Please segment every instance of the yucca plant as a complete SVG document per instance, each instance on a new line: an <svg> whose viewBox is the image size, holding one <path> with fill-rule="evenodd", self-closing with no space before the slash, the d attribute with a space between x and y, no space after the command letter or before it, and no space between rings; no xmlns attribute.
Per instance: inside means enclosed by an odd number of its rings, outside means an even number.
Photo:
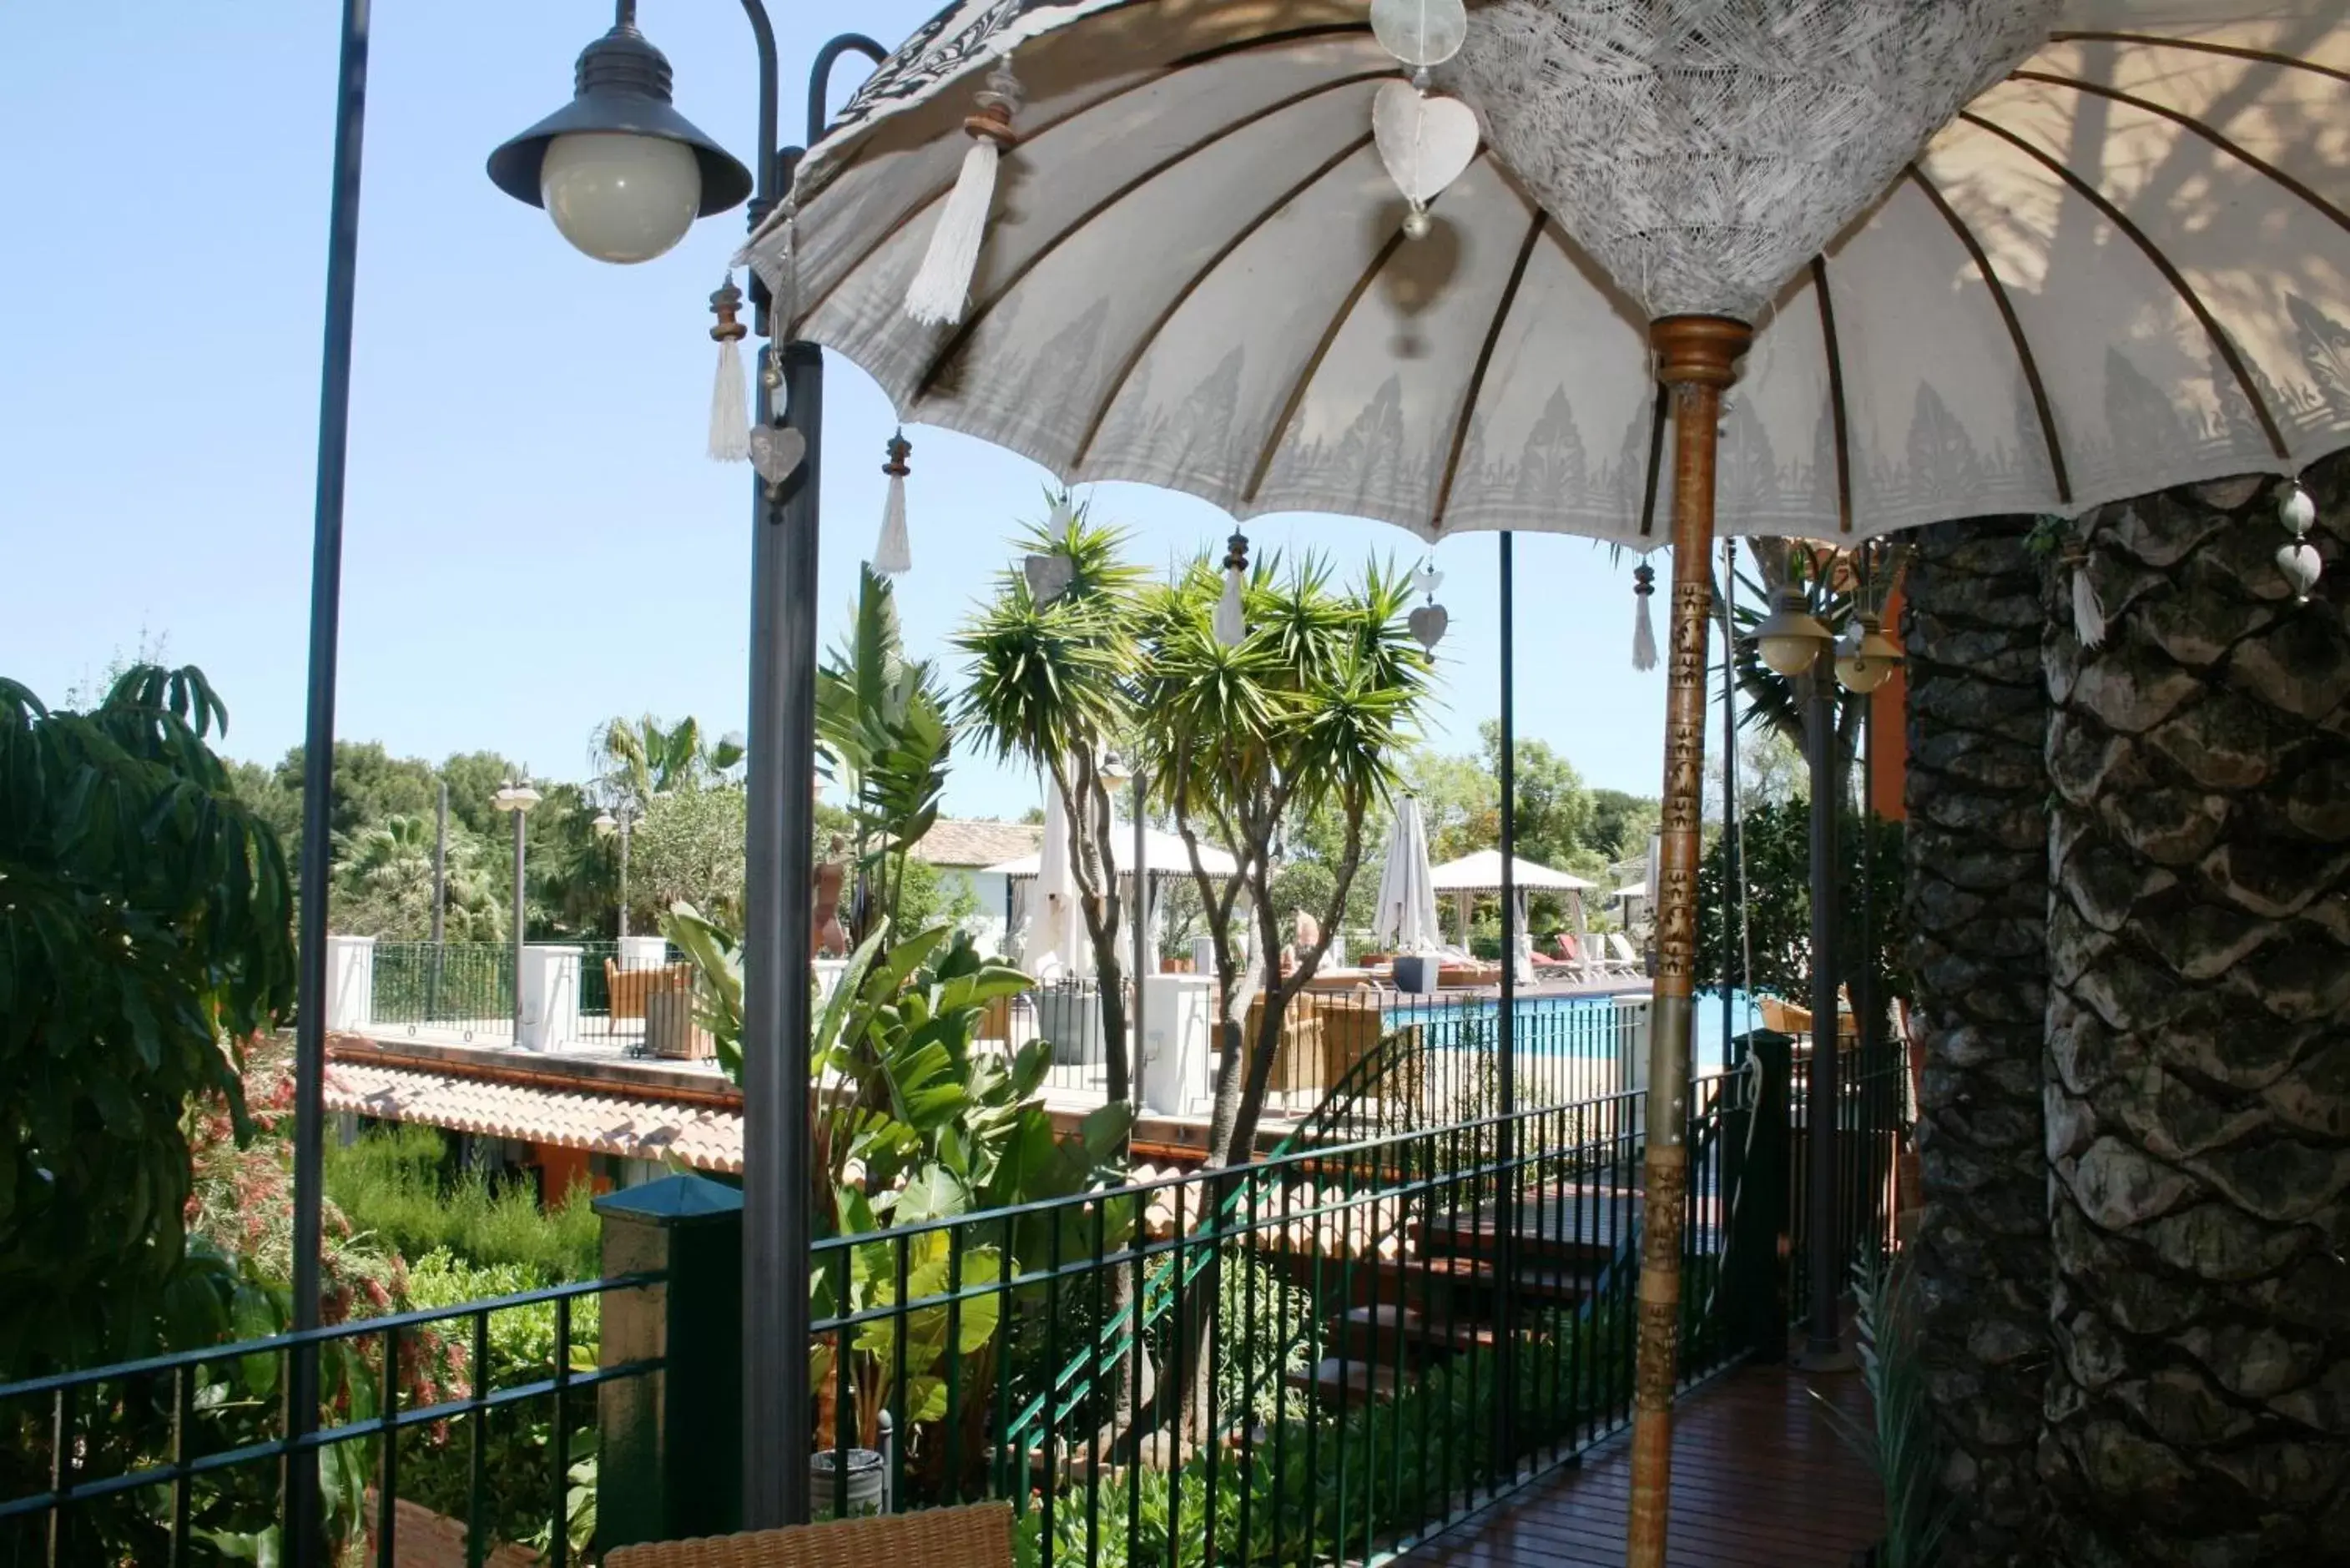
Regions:
<svg viewBox="0 0 2350 1568"><path fill-rule="evenodd" d="M1872 1423L1864 1426L1812 1391L1822 1411L1839 1434L1877 1472L1885 1494L1886 1535L1877 1552L1877 1568L1931 1568L1939 1562L1956 1514L1956 1502L1941 1488L1942 1451L1929 1396L1927 1373L1918 1345L1918 1307L1914 1275L1903 1259L1880 1257L1856 1264L1854 1330L1872 1407Z"/></svg>

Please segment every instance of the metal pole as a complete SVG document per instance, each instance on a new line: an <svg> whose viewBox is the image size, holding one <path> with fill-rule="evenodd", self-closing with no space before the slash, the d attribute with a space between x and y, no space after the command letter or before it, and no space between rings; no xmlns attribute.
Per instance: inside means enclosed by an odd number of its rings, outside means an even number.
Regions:
<svg viewBox="0 0 2350 1568"><path fill-rule="evenodd" d="M1500 737L1498 769L1500 815L1502 971L1498 1019L1497 1096L1499 1106L1497 1221L1501 1314L1495 1412L1497 1474L1504 1479L1516 1473L1516 1388L1518 1231L1522 1208L1515 1164L1517 1145L1515 1049L1516 961L1519 940L1516 878L1513 535L1504 530L1499 536Z"/></svg>
<svg viewBox="0 0 2350 1568"><path fill-rule="evenodd" d="M524 1002L523 997L523 955L526 935L525 896L525 813L518 809L514 812L513 835L512 1002L512 1044L518 1048L523 1043Z"/></svg>
<svg viewBox="0 0 2350 1568"><path fill-rule="evenodd" d="M745 1527L757 1531L808 1520L812 1407L808 1377L810 1209L809 1089L815 742L816 612L824 381L821 350L812 342L786 341L781 352L785 424L805 437L802 466L777 487L754 479L744 942L743 1388L742 1449ZM759 137L750 221L755 229L783 197L791 170L778 136L779 73L773 26L761 0L742 0L754 38L759 67ZM822 136L830 67L847 51L886 59L880 46L852 34L826 44L812 71L807 113L811 144ZM764 284L754 278L760 336L778 339L796 323L774 317ZM762 365L754 416L761 424L775 422L775 399Z"/></svg>
<svg viewBox="0 0 2350 1568"><path fill-rule="evenodd" d="M619 941L625 943L629 937L629 841L634 813L633 808L624 807L618 824L619 874L619 904L617 933Z"/></svg>
<svg viewBox="0 0 2350 1568"><path fill-rule="evenodd" d="M1132 837L1131 882L1134 889L1135 911L1132 941L1134 978L1130 1012L1131 1024L1128 1059L1134 1069L1131 1091L1139 1101L1139 1073L1145 1049L1146 987L1149 938L1148 925L1151 911L1151 881L1148 866L1145 818L1146 780L1138 762L1132 783Z"/></svg>
<svg viewBox="0 0 2350 1568"><path fill-rule="evenodd" d="M445 779L439 784L436 814L436 836L433 864L433 887L430 932L432 948L428 973L428 989L425 1015L429 1021L436 1016L437 1000L442 973L445 939L446 867L449 798Z"/></svg>
<svg viewBox="0 0 2350 1568"><path fill-rule="evenodd" d="M1804 680L1811 808L1810 881L1813 1031L1812 1059L1804 1108L1809 1159L1808 1220L1812 1304L1804 1365L1824 1370L1842 1364L1838 1306L1842 1257L1837 1242L1839 1176L1837 1127L1840 1106L1838 1045L1838 964L1835 951L1838 792L1835 784L1836 683L1832 644L1817 654L1812 670Z"/></svg>
<svg viewBox="0 0 2350 1568"><path fill-rule="evenodd" d="M1732 984L1739 950L1733 910L1733 892L1739 874L1738 836L1740 832L1737 720L1736 546L1734 541L1724 541L1725 684L1723 693L1723 760L1724 814L1721 877L1722 1046L1720 1064L1726 1072L1731 1066L1735 1036L1734 1001L1741 992Z"/></svg>
<svg viewBox="0 0 2350 1568"><path fill-rule="evenodd" d="M317 461L300 867L292 1235L293 1317L296 1331L319 1324L328 906L339 600L369 13L369 0L343 0ZM294 1447L317 1428L319 1381L317 1346L304 1344L289 1356L284 1489L287 1552L296 1563L323 1560L324 1543L316 1451Z"/></svg>

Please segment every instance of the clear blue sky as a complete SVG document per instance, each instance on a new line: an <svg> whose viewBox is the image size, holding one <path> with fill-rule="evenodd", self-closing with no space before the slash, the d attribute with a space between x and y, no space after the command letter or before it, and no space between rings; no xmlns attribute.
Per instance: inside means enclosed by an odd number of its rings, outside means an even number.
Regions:
<svg viewBox="0 0 2350 1568"><path fill-rule="evenodd" d="M494 748L555 779L581 775L590 731L611 713L697 714L717 731L740 725L746 690L748 477L702 456L712 352L704 302L743 234L739 213L705 221L667 258L629 269L589 263L483 175L487 151L568 98L573 57L611 18L598 0L376 0L363 212L338 732L427 757ZM0 670L53 700L150 632L167 635L172 660L203 665L232 708L231 753L272 761L300 737L337 13L333 0L79 0L72 5L1 5L0 202L14 238L0 252ZM1630 670L1631 566L1577 539L1520 536L1519 723L1570 757L1592 783L1654 794L1659 786L1663 678ZM916 651L936 652L1006 555L1004 536L1039 510L1042 470L962 437L914 429L913 573L899 594ZM879 525L890 410L863 373L836 358L829 381L823 563L826 640L835 634ZM640 25L673 62L681 110L747 158L754 109L754 66L740 9L729 0L642 0ZM1463 751L1498 707L1495 538L1473 534L1436 551L1452 622L1436 742ZM1126 484L1097 491L1097 513L1132 526L1153 564L1221 545L1230 521L1202 502ZM826 33L847 20L892 44L925 17L935 0L863 0L852 8L772 0L791 85ZM1416 563L1420 542L1383 524L1277 516L1250 525L1258 548L1322 548L1346 565L1382 552ZM950 810L1012 816L1038 799L1032 778L966 758L950 784ZM801 118L797 85L786 87L785 130Z"/></svg>

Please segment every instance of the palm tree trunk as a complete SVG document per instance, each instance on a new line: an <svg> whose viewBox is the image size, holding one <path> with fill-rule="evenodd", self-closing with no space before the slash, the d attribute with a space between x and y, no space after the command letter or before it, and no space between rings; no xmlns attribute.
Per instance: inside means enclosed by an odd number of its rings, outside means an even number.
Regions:
<svg viewBox="0 0 2350 1568"><path fill-rule="evenodd" d="M2046 673L2057 711L2046 746L2053 803L2046 1074L2054 1272L2054 1341L2043 1458L2064 1561L2206 1568L2350 1561L2350 463L2337 458L2309 476L2328 577L2313 603L2296 607L2272 557L2284 542L2270 481L2228 481L2106 508L2088 520L2088 566L2112 628L2100 649L2082 649L2064 617L2049 634Z"/></svg>
<svg viewBox="0 0 2350 1568"><path fill-rule="evenodd" d="M1925 1050L1918 1137L1926 1200L1913 1255L1926 1310L1921 1340L1940 1435L1950 1454L1945 1480L1959 1503L1947 1554L1951 1568L2040 1563L2035 1450L2048 1355L2049 1248L2041 1061L2046 1009L2047 781L2043 755L2049 710L2042 668L2043 566L2028 549L2029 518L1941 524L1918 534L1904 630L1909 677L1905 898L1913 992Z"/></svg>

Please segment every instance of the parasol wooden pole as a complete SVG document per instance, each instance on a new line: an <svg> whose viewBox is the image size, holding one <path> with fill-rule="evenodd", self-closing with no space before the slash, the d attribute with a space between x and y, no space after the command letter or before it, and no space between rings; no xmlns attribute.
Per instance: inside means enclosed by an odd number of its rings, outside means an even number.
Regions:
<svg viewBox="0 0 2350 1568"><path fill-rule="evenodd" d="M1721 400L1752 337L1748 325L1721 317L1663 317L1651 325L1659 378L1673 395L1675 412L1673 583L1669 618L1669 691L1644 1179L1643 1256L1638 1288L1632 1472L1627 1562L1629 1568L1664 1568L1669 1509L1673 1397L1678 1376L1682 1253L1689 1176L1687 1134L1702 805L1717 444Z"/></svg>

